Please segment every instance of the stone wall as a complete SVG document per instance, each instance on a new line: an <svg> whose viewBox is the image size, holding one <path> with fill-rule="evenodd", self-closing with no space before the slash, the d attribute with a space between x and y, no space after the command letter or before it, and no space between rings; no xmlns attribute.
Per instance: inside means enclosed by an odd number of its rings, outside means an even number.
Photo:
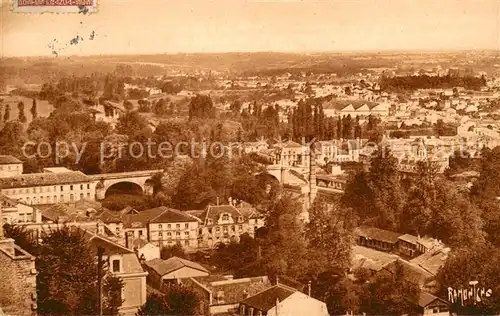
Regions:
<svg viewBox="0 0 500 316"><path fill-rule="evenodd" d="M12 239L0 239L0 306L4 312L8 315L24 316L25 315L36 315L36 274L34 257L33 257L17 246L15 246Z"/></svg>

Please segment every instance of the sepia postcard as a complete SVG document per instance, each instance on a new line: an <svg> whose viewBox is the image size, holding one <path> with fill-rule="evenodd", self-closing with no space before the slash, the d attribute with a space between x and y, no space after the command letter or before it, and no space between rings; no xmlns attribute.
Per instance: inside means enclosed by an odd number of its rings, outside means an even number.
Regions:
<svg viewBox="0 0 500 316"><path fill-rule="evenodd" d="M0 0L0 316L70 315L179 316L500 315L500 0Z"/></svg>

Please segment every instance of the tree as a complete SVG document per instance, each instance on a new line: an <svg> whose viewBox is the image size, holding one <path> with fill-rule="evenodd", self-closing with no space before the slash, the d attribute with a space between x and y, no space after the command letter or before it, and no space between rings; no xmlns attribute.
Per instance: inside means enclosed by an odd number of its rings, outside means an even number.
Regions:
<svg viewBox="0 0 500 316"><path fill-rule="evenodd" d="M160 255L161 259L165 260L172 257L177 256L175 257L185 258L186 254L183 248L180 244L174 244L176 245L166 246L162 247Z"/></svg>
<svg viewBox="0 0 500 316"><path fill-rule="evenodd" d="M348 209L341 209L337 208L322 197L317 197L309 211L309 216L310 220L306 227L306 237L311 251L319 253L323 258L321 266L330 271L344 271L349 268L351 253L353 242L353 232L355 225L355 220L353 217L352 210Z"/></svg>
<svg viewBox="0 0 500 316"><path fill-rule="evenodd" d="M192 98L189 107L189 119L198 118L204 119L209 118L215 118L215 108L212 99L207 95L201 95L199 94Z"/></svg>
<svg viewBox="0 0 500 316"><path fill-rule="evenodd" d="M8 122L10 118L10 106L8 103L5 108L5 112L3 117L3 121L6 122Z"/></svg>
<svg viewBox="0 0 500 316"><path fill-rule="evenodd" d="M168 114L169 111L167 102L162 98L155 102L153 106L153 111L156 115L161 116Z"/></svg>
<svg viewBox="0 0 500 316"><path fill-rule="evenodd" d="M288 196L284 196L270 207L265 218L267 233L263 245L263 263L268 273L271 277L278 275L285 275L289 277L297 279L307 277L310 271L308 271L309 262L307 254L307 242L304 235L304 225L299 217L303 211L303 207L299 201ZM276 256L277 252L281 255Z"/></svg>
<svg viewBox="0 0 500 316"><path fill-rule="evenodd" d="M30 111L32 115L32 120L34 120L38 117L37 108L37 103L35 98L33 98L33 101L32 106L30 110Z"/></svg>
<svg viewBox="0 0 500 316"><path fill-rule="evenodd" d="M128 100L125 100L123 103L123 104L125 111L129 112L133 110L134 107L132 102Z"/></svg>
<svg viewBox="0 0 500 316"><path fill-rule="evenodd" d="M362 130L359 119L359 116L356 116L356 118L354 130L354 136L357 140L358 139L362 138Z"/></svg>
<svg viewBox="0 0 500 316"><path fill-rule="evenodd" d="M137 314L139 316L146 316L169 315L175 316L198 315L198 310L199 297L191 288L178 284L168 286L164 295L160 294L154 294L148 297L146 302L139 310Z"/></svg>
<svg viewBox="0 0 500 316"><path fill-rule="evenodd" d="M373 314L382 315L398 315L415 313L419 298L420 292L419 286L409 281L407 272L399 261L396 261L394 271L380 274L368 286L368 297L366 297L363 306L363 311Z"/></svg>
<svg viewBox="0 0 500 316"><path fill-rule="evenodd" d="M500 260L500 250L496 247L490 244L484 244L458 249L453 249L443 266L438 273L437 279L440 286L439 293L441 297L449 297L449 287L456 290L473 288L469 284L470 281L479 281L475 288L491 289L493 294L490 297L483 297L481 302L475 302L471 299L465 300L463 306L460 300L454 302L451 307L451 311L460 315L492 315L497 314L500 310L500 297L494 294L500 292Z"/></svg>
<svg viewBox="0 0 500 316"><path fill-rule="evenodd" d="M26 230L24 226L13 225L6 223L3 227L5 237L14 239L16 245L17 245L31 254L34 255L36 254L36 241L32 237L30 233Z"/></svg>
<svg viewBox="0 0 500 316"><path fill-rule="evenodd" d="M405 196L399 179L398 164L397 160L392 154L389 148L384 148L382 144L372 157L369 172L361 171L357 174L351 177L346 186L345 194L343 195L342 200L344 207L352 207L355 212L363 223L376 226L384 229L395 230L398 225L398 220L405 200Z"/></svg>
<svg viewBox="0 0 500 316"><path fill-rule="evenodd" d="M64 315L97 314L98 299L96 290L97 282L95 253L91 249L82 232L68 227L65 227L48 232L44 232L42 236L43 241L37 249L36 267L38 272L37 281L37 300L39 314ZM116 311L121 304L117 299L121 289L121 281L105 277L105 296L104 301L108 303L102 309L111 312Z"/></svg>
<svg viewBox="0 0 500 316"><path fill-rule="evenodd" d="M136 134L147 126L147 122L136 110L131 112L127 112L122 115L119 119L116 128L117 132L120 134L132 136Z"/></svg>
<svg viewBox="0 0 500 316"><path fill-rule="evenodd" d="M19 102L17 108L18 106L18 118L21 123L26 123L27 121L27 119L24 112L24 104L21 100L21 102Z"/></svg>

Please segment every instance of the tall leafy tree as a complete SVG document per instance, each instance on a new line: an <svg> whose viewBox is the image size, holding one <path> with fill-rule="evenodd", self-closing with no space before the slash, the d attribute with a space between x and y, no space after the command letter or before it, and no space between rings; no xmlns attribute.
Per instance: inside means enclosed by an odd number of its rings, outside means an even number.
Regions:
<svg viewBox="0 0 500 316"><path fill-rule="evenodd" d="M353 230L356 225L354 215L351 209L342 209L326 202L328 201L323 197L317 197L309 211L309 222L306 226L306 237L311 251L320 254L322 258L322 262L321 266L332 271L343 271L349 268L350 263L351 251L353 243Z"/></svg>
<svg viewBox="0 0 500 316"><path fill-rule="evenodd" d="M453 249L443 266L438 273L437 279L440 286L439 296L448 298L449 294L448 287L457 290L470 288L469 281L478 281L476 288L492 289L492 295L489 297L483 297L481 302L474 303L473 299L465 300L463 306L460 300L452 304L451 311L460 315L492 315L500 313L500 297L494 293L500 293L500 261L500 250L496 247L490 244L484 244L458 249Z"/></svg>
<svg viewBox="0 0 500 316"><path fill-rule="evenodd" d="M378 275L372 282L367 285L369 294L365 299L362 310L372 314L383 315L392 315L413 314L417 312L418 303L420 292L419 286L411 282L403 265L397 261L395 268L393 273L389 272Z"/></svg>
<svg viewBox="0 0 500 316"><path fill-rule="evenodd" d="M36 265L38 273L37 279L38 309L39 314L46 315L69 315L96 314L98 305L97 284L96 254L91 249L81 231L72 229L68 226L45 233L42 237L43 241L36 250ZM103 309L114 315L122 302L119 296L122 286L121 280L117 280L109 276L105 281L105 291L108 295L103 299L106 303ZM80 255L75 256L76 252Z"/></svg>
<svg viewBox="0 0 500 316"><path fill-rule="evenodd" d="M27 119L24 112L25 108L24 109L24 104L21 100L21 102L19 102L17 106L18 108L18 118L21 123L26 123L27 121Z"/></svg>
<svg viewBox="0 0 500 316"><path fill-rule="evenodd" d="M5 112L3 116L3 120L6 124L10 119L10 106L8 103L5 107Z"/></svg>
<svg viewBox="0 0 500 316"><path fill-rule="evenodd" d="M178 284L172 285L167 288L165 294L154 294L150 296L145 304L139 310L137 314L138 316L169 315L176 316L195 315L199 315L198 305L199 307L199 298L195 292L191 288Z"/></svg>
<svg viewBox="0 0 500 316"><path fill-rule="evenodd" d="M33 98L32 102L32 106L30 110L32 117L33 120L37 118L38 116L37 107L37 103L35 98Z"/></svg>
<svg viewBox="0 0 500 316"><path fill-rule="evenodd" d="M271 277L278 275L285 275L296 279L305 277L309 265L307 255L307 242L304 233L304 224L300 221L300 216L303 211L303 207L299 201L287 196L283 196L279 201L271 206L268 211L266 217L266 224L267 232L263 246L263 263Z"/></svg>

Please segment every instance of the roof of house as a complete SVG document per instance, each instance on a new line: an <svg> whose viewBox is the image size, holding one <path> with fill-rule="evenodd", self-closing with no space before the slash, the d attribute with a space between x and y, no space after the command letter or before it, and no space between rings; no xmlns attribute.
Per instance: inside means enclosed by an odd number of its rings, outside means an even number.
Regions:
<svg viewBox="0 0 500 316"><path fill-rule="evenodd" d="M104 250L104 256L117 255L122 255L123 273L143 273L144 271L138 259L136 254L131 250L124 247L119 244L101 236L95 234L85 230L85 237L90 243L93 251L97 252L98 247L102 247Z"/></svg>
<svg viewBox="0 0 500 316"><path fill-rule="evenodd" d="M167 208L163 206L159 207L159 208L163 209L163 212L157 216L151 219L150 222L155 223L165 223L186 222L197 222L197 219L181 211L175 209Z"/></svg>
<svg viewBox="0 0 500 316"><path fill-rule="evenodd" d="M5 195L0 193L0 206L3 207L14 207L21 203L20 202Z"/></svg>
<svg viewBox="0 0 500 316"><path fill-rule="evenodd" d="M224 304L235 304L240 302L245 299L271 287L271 284L267 276L260 276L258 277L242 278L238 279L228 280L227 279L223 280L213 281L206 284L211 291L213 295L217 295L221 292L223 292L224 300Z"/></svg>
<svg viewBox="0 0 500 316"><path fill-rule="evenodd" d="M428 280L432 278L434 275L428 271L419 266L415 264L402 259L398 259L387 264L383 267L383 270L393 273L396 271L396 264L399 263L401 264L406 274L407 280L415 284L422 285L426 284Z"/></svg>
<svg viewBox="0 0 500 316"><path fill-rule="evenodd" d="M0 164L22 164L22 161L18 159L11 155L0 155Z"/></svg>
<svg viewBox="0 0 500 316"><path fill-rule="evenodd" d="M405 241L409 243L414 244L416 245L417 241L417 236L416 236L409 234L405 234L403 235L398 237L398 239Z"/></svg>
<svg viewBox="0 0 500 316"><path fill-rule="evenodd" d="M129 228L135 228L146 227L149 221L154 218L162 214L167 208L157 207L159 208L155 208L142 211L137 214L124 214L122 218L123 219L124 227Z"/></svg>
<svg viewBox="0 0 500 316"><path fill-rule="evenodd" d="M261 213L254 208L252 207L245 207L241 208L238 208L241 214L247 218L259 218L263 217L262 213Z"/></svg>
<svg viewBox="0 0 500 316"><path fill-rule="evenodd" d="M104 250L104 254L106 255L119 254L134 253L133 251L122 246L104 237L98 235L94 233L84 229L84 236L86 240L90 242L92 248L96 250L101 246Z"/></svg>
<svg viewBox="0 0 500 316"><path fill-rule="evenodd" d="M118 223L122 222L121 214L116 212L115 212L105 209L96 216L98 218L103 222L106 223Z"/></svg>
<svg viewBox="0 0 500 316"><path fill-rule="evenodd" d="M245 299L241 303L247 306L252 307L258 310L267 311L276 306L276 301L279 300L280 302L284 300L297 291L296 289L286 286L282 284L278 284Z"/></svg>
<svg viewBox="0 0 500 316"><path fill-rule="evenodd" d="M436 296L424 291L421 291L419 297L418 305L421 307L425 307L427 306L436 300L438 300L448 305L450 303Z"/></svg>
<svg viewBox="0 0 500 316"><path fill-rule="evenodd" d="M364 237L368 239L376 240L391 243L395 243L397 242L399 237L404 234L381 229L374 227L365 225L361 225L356 229L356 233L360 236Z"/></svg>
<svg viewBox="0 0 500 316"><path fill-rule="evenodd" d="M427 252L409 261L416 265L435 275L437 274L439 269L444 265L447 259L449 254L450 248L444 247L437 247L429 249Z"/></svg>
<svg viewBox="0 0 500 316"><path fill-rule="evenodd" d="M201 219L205 224L207 223L207 219L211 219L215 223L219 218L221 214L226 213L230 214L232 217L237 219L239 216L243 216L243 214L235 207L231 205L219 205L215 206L209 205L206 211L201 215Z"/></svg>
<svg viewBox="0 0 500 316"><path fill-rule="evenodd" d="M79 171L70 171L72 172L56 173L43 173L25 174L17 176L4 178L0 178L0 188L3 189L10 188L29 187L40 186L59 185L77 183L90 182L93 180L87 176Z"/></svg>
<svg viewBox="0 0 500 316"><path fill-rule="evenodd" d="M84 210L81 210L66 204L62 203L57 203L59 204L54 204L41 209L42 218L55 222L66 222L71 221L82 222L86 222L96 220L86 214L88 213Z"/></svg>
<svg viewBox="0 0 500 316"><path fill-rule="evenodd" d="M398 259L399 256L390 253L379 251L374 249L356 245L353 248L353 254L352 267L353 269L360 268L365 268L374 271L378 271L382 269L385 265Z"/></svg>
<svg viewBox="0 0 500 316"><path fill-rule="evenodd" d="M135 247L140 248L144 247L145 245L150 244L147 240L141 238L137 238L132 241L132 245L135 249Z"/></svg>
<svg viewBox="0 0 500 316"><path fill-rule="evenodd" d="M147 265L161 276L165 275L180 269L184 267L188 267L202 272L209 273L209 271L201 265L195 262L174 256L166 260L158 259L154 259L146 262L146 266Z"/></svg>

